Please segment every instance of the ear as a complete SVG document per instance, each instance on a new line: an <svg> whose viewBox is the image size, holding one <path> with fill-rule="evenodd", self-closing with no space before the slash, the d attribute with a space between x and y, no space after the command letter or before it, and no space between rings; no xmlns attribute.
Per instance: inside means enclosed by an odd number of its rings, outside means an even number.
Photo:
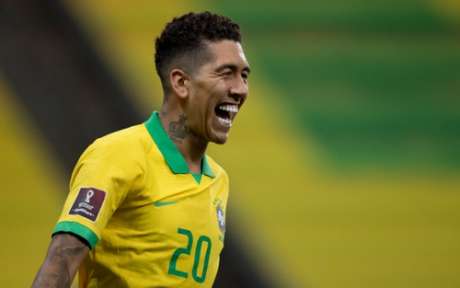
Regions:
<svg viewBox="0 0 460 288"><path fill-rule="evenodd" d="M172 91L180 98L185 99L189 94L189 82L190 78L188 74L183 70L176 68L175 68L170 71L169 75Z"/></svg>

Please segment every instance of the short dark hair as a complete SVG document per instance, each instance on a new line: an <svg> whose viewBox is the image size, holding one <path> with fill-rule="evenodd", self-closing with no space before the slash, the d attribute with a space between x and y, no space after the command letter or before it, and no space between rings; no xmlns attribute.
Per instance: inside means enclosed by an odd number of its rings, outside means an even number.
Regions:
<svg viewBox="0 0 460 288"><path fill-rule="evenodd" d="M206 11L199 13L190 13L174 18L171 22L167 23L161 35L156 39L155 46L155 66L165 92L169 92L168 74L172 64L177 64L178 60L185 59L179 65L184 69L192 70L203 63L207 58L207 52L204 45L205 41L215 42L222 40L232 40L236 42L241 42L240 26L229 18ZM186 71L191 74L194 71Z"/></svg>

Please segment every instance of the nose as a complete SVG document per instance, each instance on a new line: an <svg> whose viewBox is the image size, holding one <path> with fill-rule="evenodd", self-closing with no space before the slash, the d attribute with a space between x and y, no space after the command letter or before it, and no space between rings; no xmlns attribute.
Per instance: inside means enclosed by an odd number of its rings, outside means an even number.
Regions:
<svg viewBox="0 0 460 288"><path fill-rule="evenodd" d="M247 80L241 77L236 77L232 84L232 85L230 89L230 96L236 101L244 101L248 94L248 84Z"/></svg>

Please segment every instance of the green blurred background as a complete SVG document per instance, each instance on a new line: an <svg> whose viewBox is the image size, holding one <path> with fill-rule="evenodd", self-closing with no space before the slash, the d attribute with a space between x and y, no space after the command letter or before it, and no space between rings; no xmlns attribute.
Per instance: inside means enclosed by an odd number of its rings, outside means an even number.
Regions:
<svg viewBox="0 0 460 288"><path fill-rule="evenodd" d="M84 93L94 87L62 86L63 91L83 90L71 99L66 93L57 93L56 99L44 97L58 91L59 81L51 76L46 78L47 72L73 79L69 69L79 61L66 60L59 47L74 49L92 48L103 70L93 69L92 81L105 81L122 88L132 108L142 121L161 104L161 90L153 67L153 40L172 17L191 11L209 10L230 16L242 26L244 47L252 69L249 100L237 119L229 142L224 146L212 145L210 154L226 168L231 178L231 195L228 214L232 236L253 271L268 284L230 284L223 278L219 287L310 287L315 288L356 287L460 287L460 2L454 0L434 1L409 0L287 1L151 1L67 0L58 5L86 39L85 46L59 44L60 35L68 23L62 20L39 29L34 19L55 17L56 4L21 1L0 1L0 153L2 190L0 216L1 242L0 287L28 287L45 255L51 232L65 198L71 163L79 154L65 154L66 144L82 141L71 134L60 141L57 127L65 126L62 131L91 129L93 123L119 123L93 111L93 107L115 107L110 98L96 101ZM75 126L75 122L64 123L58 111L86 111L92 121ZM224 254L236 266L240 258L235 254ZM88 138L75 149L80 151L91 142L87 134ZM97 80L104 72L114 76L108 80ZM48 80L35 83L37 75ZM67 65L52 66L54 60ZM62 155L70 155L63 162Z"/></svg>

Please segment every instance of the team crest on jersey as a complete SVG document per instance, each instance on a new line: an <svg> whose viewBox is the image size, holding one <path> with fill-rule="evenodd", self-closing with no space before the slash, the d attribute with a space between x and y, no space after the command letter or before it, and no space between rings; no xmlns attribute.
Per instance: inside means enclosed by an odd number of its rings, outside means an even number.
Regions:
<svg viewBox="0 0 460 288"><path fill-rule="evenodd" d="M218 203L216 207L216 211L217 215L218 225L220 230L224 235L225 231L225 214L220 203Z"/></svg>
<svg viewBox="0 0 460 288"><path fill-rule="evenodd" d="M81 188L75 201L72 207L69 212L69 214L82 216L90 220L95 221L105 198L105 192L94 188Z"/></svg>

